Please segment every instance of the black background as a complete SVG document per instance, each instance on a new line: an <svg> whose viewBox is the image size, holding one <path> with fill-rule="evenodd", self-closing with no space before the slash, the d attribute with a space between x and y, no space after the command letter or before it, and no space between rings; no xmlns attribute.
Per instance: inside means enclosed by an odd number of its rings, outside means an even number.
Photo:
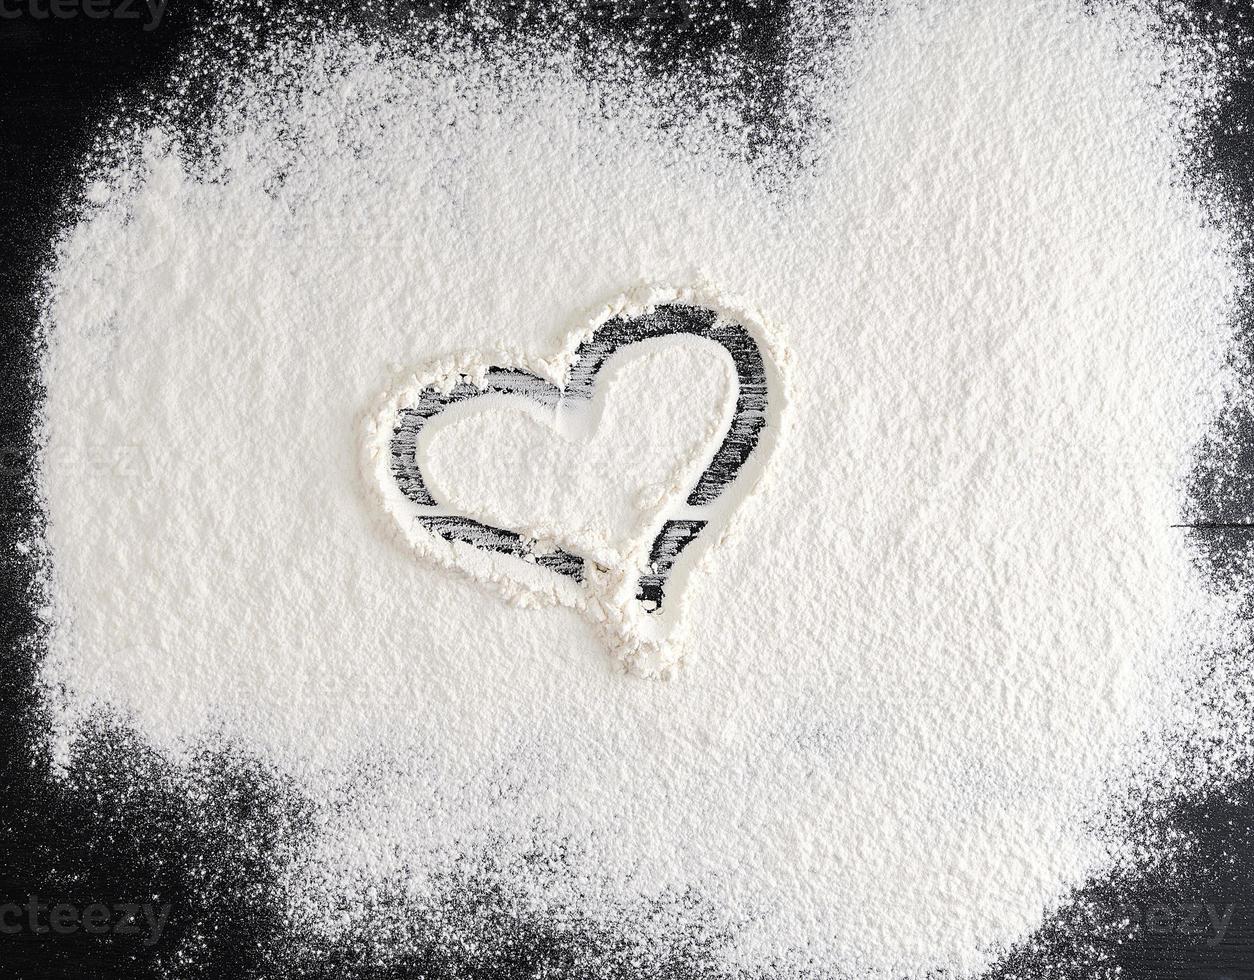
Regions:
<svg viewBox="0 0 1254 980"><path fill-rule="evenodd" d="M80 164L106 119L137 91L159 94L175 58L192 33L216 17L208 5L172 0L156 30L141 7L138 19L36 18L23 1L24 16L0 20L0 524L0 658L0 903L35 895L45 903L169 902L173 911L162 941L150 947L131 936L0 935L0 978L331 976L584 976L587 949L616 950L619 939L592 929L559 932L546 922L499 916L499 887L464 874L449 912L476 921L477 949L452 949L420 939L401 958L389 957L364 930L334 945L283 941L278 884L267 856L282 842L307 832L308 805L279 777L238 748L218 746L180 770L172 770L124 726L102 714L72 762L76 780L55 780L43 737L48 723L34 694L41 624L33 609L33 564L13 544L40 524L32 483L39 276L56 234L72 217ZM1122 976L1147 980L1254 980L1254 775L1248 782L1127 819L1137 839L1159 857L1137 876L1093 881L989 974L1006 978ZM657 71L683 71L739 93L752 106L752 142L786 138L777 111L784 97L777 72L785 18L771 3L594 3L580 9L581 31L638 45ZM1198 177L1223 181L1231 200L1247 210L1254 199L1254 142L1237 127L1254 132L1253 68L1198 149ZM1250 420L1234 414L1215 437L1244 460L1235 478L1199 470L1199 521L1248 521L1254 494ZM1254 533L1237 530L1196 532L1204 562L1228 579L1243 573ZM629 955L597 975L707 976L712 970L700 944L633 966ZM573 16L554 7L499 5L495 10L506 31L544 31ZM396 8L321 5L298 7L304 17L377 26L396 15ZM1254 26L1250 3L1194 3L1202 30ZM1212 944L1192 927L1188 906L1198 903L1235 908L1224 943ZM731 50L755 69L730 81L712 68L714 54ZM461 5L406 6L420 17L458 19ZM284 18L284 8L274 5L251 13L260 34Z"/></svg>

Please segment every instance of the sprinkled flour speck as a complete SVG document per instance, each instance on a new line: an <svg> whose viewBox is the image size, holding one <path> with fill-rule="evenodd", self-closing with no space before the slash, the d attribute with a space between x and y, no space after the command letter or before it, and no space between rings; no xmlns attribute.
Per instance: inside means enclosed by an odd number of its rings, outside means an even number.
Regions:
<svg viewBox="0 0 1254 980"><path fill-rule="evenodd" d="M1163 719L1175 718L1194 636L1222 621L1194 571L1180 529L1183 475L1230 382L1223 364L1239 284L1231 239L1180 163L1222 79L1154 16L1122 5L962 0L894 4L857 13L837 41L817 14L795 13L817 53L796 53L794 98L810 100L802 143L744 153L732 121L707 105L675 126L661 106L685 103L682 83L640 82L629 60L600 50L596 70L546 44L412 46L331 32L272 46L225 76L213 111L115 129L49 277L41 468L53 626L44 671L67 742L94 706L109 706L175 760L205 738L223 737L259 755L313 800L319 830L283 867L292 933L331 940L374 915L374 940L403 948L412 910L433 907L458 867L497 869L519 914L581 921L659 950L705 935L716 973L864 977L978 973L1113 855L1100 828L1103 802L1168 769ZM618 670L596 618L560 604L521 608L410 548L361 462L379 401L420 370L475 351L539 364L618 300L660 284L697 291L711 308L752 311L770 326L787 384L786 425L750 492L683 585L683 658L668 681ZM580 434L578 454L522 410L500 401L448 423L426 446L440 491L468 512L611 558L639 536L634 509L679 499L727 426L735 377L716 351L662 343L605 382L605 431Z"/></svg>

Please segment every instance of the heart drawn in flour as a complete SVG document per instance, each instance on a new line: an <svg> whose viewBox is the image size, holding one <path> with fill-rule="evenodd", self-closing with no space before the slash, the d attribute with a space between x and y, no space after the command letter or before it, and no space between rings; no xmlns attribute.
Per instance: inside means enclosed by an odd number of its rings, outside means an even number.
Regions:
<svg viewBox="0 0 1254 980"><path fill-rule="evenodd" d="M701 555L759 481L778 434L784 397L779 371L765 327L749 313L732 311L687 291L653 292L645 302L621 301L569 340L557 363L507 356L468 355L430 366L388 397L368 431L368 465L385 505L407 542L424 557L493 585L519 605L561 603L581 610L595 623L624 667L643 676L669 675L681 656L682 590ZM603 474L601 494L583 492L584 504L615 515L623 533L588 536L587 528L561 527L562 518L521 526L530 500L514 500L498 510L475 506L475 491L454 492L432 447L464 442L465 420L478 412L480 422L516 414L566 449L573 471L606 468L604 446L591 458L609 386L645 355L670 364L670 390L654 390L652 399L671 408L645 404L655 414L653 429L618 428L617 471ZM548 454L518 434L492 458L472 466L468 486L494 488L503 482L492 463L516 473L543 466L528 496L556 501L551 513L564 514L560 498L581 495ZM711 356L720 359L723 396L715 414L689 410L692 404L709 403ZM669 453L680 453L665 479L640 488L629 486L637 472L656 472ZM635 510L613 505L627 491L638 492ZM501 432L524 432L498 423Z"/></svg>

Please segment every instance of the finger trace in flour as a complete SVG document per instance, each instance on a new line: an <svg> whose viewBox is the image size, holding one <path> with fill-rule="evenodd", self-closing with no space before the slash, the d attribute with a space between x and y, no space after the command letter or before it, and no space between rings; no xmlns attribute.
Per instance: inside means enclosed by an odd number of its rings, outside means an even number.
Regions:
<svg viewBox="0 0 1254 980"><path fill-rule="evenodd" d="M696 539L726 531L731 513L743 497L757 490L781 424L784 390L765 327L751 316L692 304L697 292L654 289L611 303L591 326L566 342L568 363L554 381L523 368L472 355L440 364L413 376L400 391L389 394L366 434L366 467L384 506L416 553L494 586L518 604L562 603L579 609L596 624L621 665L640 676L668 676L680 660L683 583L699 557ZM693 447L705 458L685 459L638 503L627 540L588 548L569 542L567 530L555 523L508 528L488 523L438 500L424 472L423 447L453 406L472 406L494 396L528 401L552 412L558 426L587 404L604 384L602 370L615 355L667 338L716 347L729 363L726 404L707 425L715 447ZM589 458L573 477L572 493L595 505L606 483L627 479L626 467ZM677 420L673 415L653 419L655 430L637 449L638 456L655 456L664 433L674 430ZM483 494L508 497L524 491L508 474L485 474ZM683 367L669 383L681 396L694 394ZM732 601L748 602L753 583L745 581ZM643 420L625 420L638 430Z"/></svg>

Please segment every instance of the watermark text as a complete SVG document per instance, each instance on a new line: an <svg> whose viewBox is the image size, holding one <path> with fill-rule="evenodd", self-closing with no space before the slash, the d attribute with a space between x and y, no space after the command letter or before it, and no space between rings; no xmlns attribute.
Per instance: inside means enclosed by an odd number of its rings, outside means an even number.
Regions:
<svg viewBox="0 0 1254 980"><path fill-rule="evenodd" d="M30 895L25 902L11 902L0 904L0 935L13 935L23 933L38 935L70 935L80 933L90 935L137 936L147 946L154 945L159 939L168 921L171 907L169 903L94 903L81 906L65 903L50 904L40 900L38 896Z"/></svg>

